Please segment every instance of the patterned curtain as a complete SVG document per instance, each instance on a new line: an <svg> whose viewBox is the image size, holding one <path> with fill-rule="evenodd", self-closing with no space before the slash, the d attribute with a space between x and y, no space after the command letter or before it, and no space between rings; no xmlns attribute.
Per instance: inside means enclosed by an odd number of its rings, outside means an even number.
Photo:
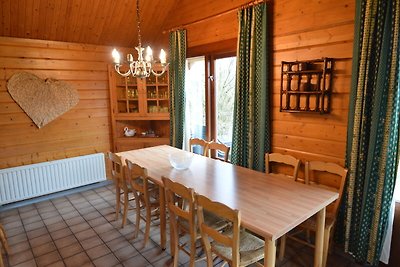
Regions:
<svg viewBox="0 0 400 267"><path fill-rule="evenodd" d="M269 93L269 85L268 81L269 75L267 11L267 3L258 4L238 11L239 29L237 56L237 75L235 96L232 147L232 163L238 165L257 170L264 171L264 156L265 152L270 150Z"/></svg>
<svg viewBox="0 0 400 267"><path fill-rule="evenodd" d="M182 148L183 142L183 134L185 114L185 100L184 96L185 76L186 47L186 30L176 30L178 31L171 32L169 37L170 57L169 75L170 91L170 145L178 148Z"/></svg>
<svg viewBox="0 0 400 267"><path fill-rule="evenodd" d="M388 215L392 199L398 159L399 129L399 50L400 0L358 0L356 9L355 34L353 55L352 88L351 88L346 160L349 171L347 186L342 205L342 218L338 219L337 231L345 246L345 250L354 256L357 262L378 264L388 220Z"/></svg>

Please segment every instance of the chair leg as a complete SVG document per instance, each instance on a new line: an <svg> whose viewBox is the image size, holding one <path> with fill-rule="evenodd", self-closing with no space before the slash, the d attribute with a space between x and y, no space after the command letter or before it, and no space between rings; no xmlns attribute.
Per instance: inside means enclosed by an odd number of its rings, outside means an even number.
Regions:
<svg viewBox="0 0 400 267"><path fill-rule="evenodd" d="M326 267L327 261L328 252L329 248L330 234L332 227L327 227L329 228L325 228L324 233L323 255L322 262L322 267Z"/></svg>
<svg viewBox="0 0 400 267"><path fill-rule="evenodd" d="M0 253L0 267L4 267L3 258L2 253Z"/></svg>
<svg viewBox="0 0 400 267"><path fill-rule="evenodd" d="M173 267L178 267L179 249L179 239L177 223L175 216L176 215L171 212L169 215L170 217L170 224L171 248L171 252L173 252Z"/></svg>
<svg viewBox="0 0 400 267"><path fill-rule="evenodd" d="M1 224L0 227L0 240L5 251L7 255L8 253L9 255L9 248L7 240L7 238L5 230Z"/></svg>
<svg viewBox="0 0 400 267"><path fill-rule="evenodd" d="M286 239L286 235L284 235L280 238L280 242L279 257L279 261L282 261L284 257L285 253Z"/></svg>
<svg viewBox="0 0 400 267"><path fill-rule="evenodd" d="M136 238L138 236L140 225L140 212L141 210L139 198L136 196L135 195L136 213L136 217L135 226L134 237L132 238Z"/></svg>
<svg viewBox="0 0 400 267"><path fill-rule="evenodd" d="M190 262L189 266L192 267L196 266L195 265L196 251L196 233L195 235L196 227L195 229L191 229L190 238Z"/></svg>
<svg viewBox="0 0 400 267"><path fill-rule="evenodd" d="M147 206L145 207L146 209L146 224L144 240L144 244L143 246L145 247L149 239L150 230L151 218L151 207Z"/></svg>
<svg viewBox="0 0 400 267"><path fill-rule="evenodd" d="M129 193L126 191L124 191L124 203L123 212L122 227L121 225L122 229L125 225L127 220L127 216L129 203Z"/></svg>
<svg viewBox="0 0 400 267"><path fill-rule="evenodd" d="M120 207L120 190L119 186L116 186L115 189L116 193L115 191L116 201L116 219L117 221L119 217Z"/></svg>

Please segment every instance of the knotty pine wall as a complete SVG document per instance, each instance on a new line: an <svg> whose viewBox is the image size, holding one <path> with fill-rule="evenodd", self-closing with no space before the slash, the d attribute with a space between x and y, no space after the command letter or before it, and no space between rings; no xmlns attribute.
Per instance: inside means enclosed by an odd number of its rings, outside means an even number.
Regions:
<svg viewBox="0 0 400 267"><path fill-rule="evenodd" d="M354 17L355 10L354 1L348 0L325 0L315 1L284 0L269 2L272 9L272 43L273 70L272 105L271 115L272 121L272 151L293 155L303 160L322 160L344 164L346 139L348 109L351 75ZM323 57L331 57L336 59L334 70L333 91L331 102L331 113L326 115L283 113L279 111L280 69L281 61L288 61L317 59ZM193 56L207 53L220 52L228 50L235 51L237 39L237 12L233 11L187 26L188 55ZM183 0L171 19L169 25L179 25L179 18L182 24L208 17L197 11L207 9L210 15L217 14L249 2L236 0L230 1L214 1L203 8L193 8L193 1Z"/></svg>
<svg viewBox="0 0 400 267"><path fill-rule="evenodd" d="M110 124L109 97L107 67L107 63L111 62L110 54L111 48L102 46L87 45L49 41L10 38L0 37L0 169L10 167L106 151L110 149L110 139L111 129ZM8 93L6 85L8 79L15 73L21 71L30 72L44 79L50 77L69 83L78 90L80 100L78 104L69 111L40 129L30 119L14 101Z"/></svg>

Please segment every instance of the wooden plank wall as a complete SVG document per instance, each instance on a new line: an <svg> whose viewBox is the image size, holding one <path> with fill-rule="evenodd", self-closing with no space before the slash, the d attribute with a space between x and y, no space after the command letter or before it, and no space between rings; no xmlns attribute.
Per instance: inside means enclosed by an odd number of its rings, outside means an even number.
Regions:
<svg viewBox="0 0 400 267"><path fill-rule="evenodd" d="M0 169L10 167L106 151L110 150L110 139L111 129L110 124L109 99L107 63L111 61L109 47L58 42L0 37ZM10 96L6 88L7 81L13 74L22 71L30 72L42 78L54 78L68 83L78 90L80 100L77 106L42 128L40 130L14 101Z"/></svg>
<svg viewBox="0 0 400 267"><path fill-rule="evenodd" d="M325 0L315 1L284 0L269 2L272 7L272 28L273 82L271 119L272 117L272 151L293 155L303 160L322 160L344 164L349 96L351 73L355 3L349 0ZM336 59L333 84L332 109L331 113L326 115L312 114L296 114L279 112L280 68L281 61L288 61L317 59L323 57L331 57ZM220 51L224 49L236 50L237 30L237 16L235 10L185 27L187 31L188 47L188 55L195 55ZM169 26L182 24L208 17L213 14L219 14L248 2L249 1L214 1L203 7L193 8L193 1L184 0L179 3L179 9L175 10L174 17L170 16L170 21L165 24ZM210 13L199 12L207 9Z"/></svg>
<svg viewBox="0 0 400 267"><path fill-rule="evenodd" d="M351 73L354 19L354 1L308 1L306 5L301 1L280 1L275 3L273 16L274 24L273 31L274 35L273 42L273 63L274 67L272 123L272 150L279 152L291 154L304 160L322 160L344 164L346 140L347 122ZM334 67L333 92L331 100L331 113L326 115L285 113L279 112L280 62L285 61L316 59L324 57L331 57L336 59Z"/></svg>

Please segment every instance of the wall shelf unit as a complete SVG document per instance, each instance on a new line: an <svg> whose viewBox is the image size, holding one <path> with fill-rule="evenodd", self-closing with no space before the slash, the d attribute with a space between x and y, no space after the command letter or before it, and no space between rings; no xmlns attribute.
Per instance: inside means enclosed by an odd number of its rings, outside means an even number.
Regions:
<svg viewBox="0 0 400 267"><path fill-rule="evenodd" d="M160 77L151 76L145 79L133 78L132 76L124 77L115 72L114 68L110 65L108 70L109 76L110 99L113 141L113 151L117 152L165 144L169 144L169 91L168 70ZM132 137L128 137L124 135L124 128L136 129L136 134ZM157 71L157 65L153 68Z"/></svg>
<svg viewBox="0 0 400 267"><path fill-rule="evenodd" d="M281 67L280 109L281 112L297 112L318 113L322 114L330 112L330 105L332 85L333 65L333 59L329 58L323 58L314 60L287 62L283 61Z"/></svg>

